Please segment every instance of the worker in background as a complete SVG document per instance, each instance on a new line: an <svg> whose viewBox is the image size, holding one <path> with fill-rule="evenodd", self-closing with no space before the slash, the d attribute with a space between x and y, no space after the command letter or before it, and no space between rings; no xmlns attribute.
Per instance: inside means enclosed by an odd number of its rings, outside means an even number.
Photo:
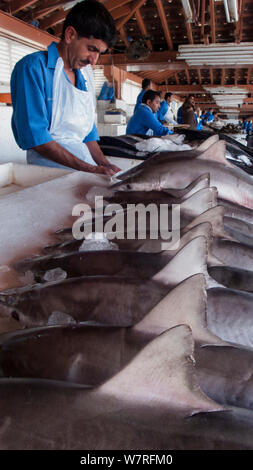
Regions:
<svg viewBox="0 0 253 470"><path fill-rule="evenodd" d="M172 97L172 93L168 92L167 92L164 97L164 99L161 103L160 108L158 111L157 116L159 120L162 124L165 123L169 123L175 125L177 125L177 123L174 119L173 114L171 108Z"/></svg>
<svg viewBox="0 0 253 470"><path fill-rule="evenodd" d="M209 108L209 109L206 113L202 115L202 122L203 124L207 124L213 121L214 120L213 109L214 108Z"/></svg>
<svg viewBox="0 0 253 470"><path fill-rule="evenodd" d="M104 81L103 85L98 96L97 100L102 100L113 101L114 99L114 90L113 83L108 81Z"/></svg>
<svg viewBox="0 0 253 470"><path fill-rule="evenodd" d="M157 119L156 114L160 107L160 93L153 90L147 90L143 96L142 102L133 115L129 121L127 127L126 134L141 134L150 135L150 130L152 130L154 136L161 136L174 133L167 128L163 126Z"/></svg>
<svg viewBox="0 0 253 470"><path fill-rule="evenodd" d="M182 106L182 124L186 124L189 125L192 129L196 129L198 124L196 119L195 110L195 102L194 95L189 95Z"/></svg>
<svg viewBox="0 0 253 470"><path fill-rule="evenodd" d="M151 89L151 80L147 78L146 78L142 80L142 90L139 94L137 98L136 104L134 109L134 113L135 113L140 105L141 105L143 96L144 96L145 92Z"/></svg>
<svg viewBox="0 0 253 470"><path fill-rule="evenodd" d="M112 16L100 2L93 0L87 0L76 4L68 14L64 22L62 36L59 43L52 42L49 46L47 51L40 51L26 56L17 63L11 76L11 88L13 108L12 125L13 132L17 143L22 149L27 150L27 163L62 168L70 167L77 170L112 175L120 169L115 166L111 165L102 152L97 142L99 139L95 123L95 105L94 78L92 68L96 63L100 54L113 46L116 40L116 30Z"/></svg>

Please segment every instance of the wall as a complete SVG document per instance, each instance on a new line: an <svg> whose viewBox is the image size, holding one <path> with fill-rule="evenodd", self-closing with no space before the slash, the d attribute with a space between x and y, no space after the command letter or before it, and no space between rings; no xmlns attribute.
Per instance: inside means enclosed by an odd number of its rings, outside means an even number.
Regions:
<svg viewBox="0 0 253 470"><path fill-rule="evenodd" d="M12 131L11 126L12 106L0 105L0 163L12 162L21 163L26 163L26 151L21 150L16 143Z"/></svg>

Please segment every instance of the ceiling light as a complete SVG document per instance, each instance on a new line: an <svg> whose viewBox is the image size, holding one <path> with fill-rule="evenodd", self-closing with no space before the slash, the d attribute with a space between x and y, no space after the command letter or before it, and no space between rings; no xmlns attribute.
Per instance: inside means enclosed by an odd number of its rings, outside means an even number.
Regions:
<svg viewBox="0 0 253 470"><path fill-rule="evenodd" d="M253 42L247 42L238 44L236 43L227 43L221 44L217 43L206 45L200 44L196 45L190 44L184 45L180 45L178 49L179 54L177 55L177 59L185 60L189 66L204 65L220 65L253 64Z"/></svg>

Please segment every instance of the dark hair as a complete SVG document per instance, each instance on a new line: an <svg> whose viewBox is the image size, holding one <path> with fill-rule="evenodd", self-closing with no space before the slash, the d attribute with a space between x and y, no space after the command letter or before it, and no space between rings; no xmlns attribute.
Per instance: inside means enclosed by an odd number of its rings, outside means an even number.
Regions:
<svg viewBox="0 0 253 470"><path fill-rule="evenodd" d="M142 89L144 89L148 86L150 85L151 81L150 79L146 78L142 80Z"/></svg>
<svg viewBox="0 0 253 470"><path fill-rule="evenodd" d="M161 97L160 96L159 92L153 90L149 90L145 92L142 99L142 103L145 103L146 104L148 100L154 101L152 100L154 100L156 96L157 96Z"/></svg>
<svg viewBox="0 0 253 470"><path fill-rule="evenodd" d="M61 39L63 40L65 36L65 31L68 26L73 26L79 37L93 38L102 40L106 43L108 47L112 47L116 43L117 37L117 33L113 18L104 5L95 0L85 0L76 4L70 11L66 17L64 22Z"/></svg>
<svg viewBox="0 0 253 470"><path fill-rule="evenodd" d="M171 94L173 93L167 92L164 97L165 101L170 97L173 95Z"/></svg>

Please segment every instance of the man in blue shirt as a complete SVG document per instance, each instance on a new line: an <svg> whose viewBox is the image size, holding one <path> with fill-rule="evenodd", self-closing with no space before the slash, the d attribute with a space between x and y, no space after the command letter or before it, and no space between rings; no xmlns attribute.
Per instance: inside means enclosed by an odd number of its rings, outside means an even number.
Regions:
<svg viewBox="0 0 253 470"><path fill-rule="evenodd" d="M46 51L36 52L25 57L16 64L11 77L11 88L13 109L12 128L17 144L23 149L28 151L28 163L59 167L70 167L78 170L111 175L119 169L109 163L103 154L97 142L99 138L94 120L95 108L91 66L96 64L99 56L115 43L116 37L116 30L112 17L103 5L97 1L86 0L76 5L69 13L65 19L61 41L57 44L53 42Z"/></svg>
<svg viewBox="0 0 253 470"><path fill-rule="evenodd" d="M146 78L142 80L142 90L139 94L137 98L136 104L134 109L134 113L135 113L140 105L141 105L143 96L144 96L145 92L151 89L151 83L150 79Z"/></svg>
<svg viewBox="0 0 253 470"><path fill-rule="evenodd" d="M177 125L177 122L174 120L173 115L171 110L170 105L172 101L172 93L168 92L167 92L164 97L164 99L161 103L160 108L158 111L157 116L160 122L163 123L165 122L170 123L174 125Z"/></svg>
<svg viewBox="0 0 253 470"><path fill-rule="evenodd" d="M160 107L160 95L157 91L149 90L144 94L141 104L131 118L127 126L126 134L147 134L150 129L153 131L153 136L161 136L174 133L160 123L155 115Z"/></svg>

